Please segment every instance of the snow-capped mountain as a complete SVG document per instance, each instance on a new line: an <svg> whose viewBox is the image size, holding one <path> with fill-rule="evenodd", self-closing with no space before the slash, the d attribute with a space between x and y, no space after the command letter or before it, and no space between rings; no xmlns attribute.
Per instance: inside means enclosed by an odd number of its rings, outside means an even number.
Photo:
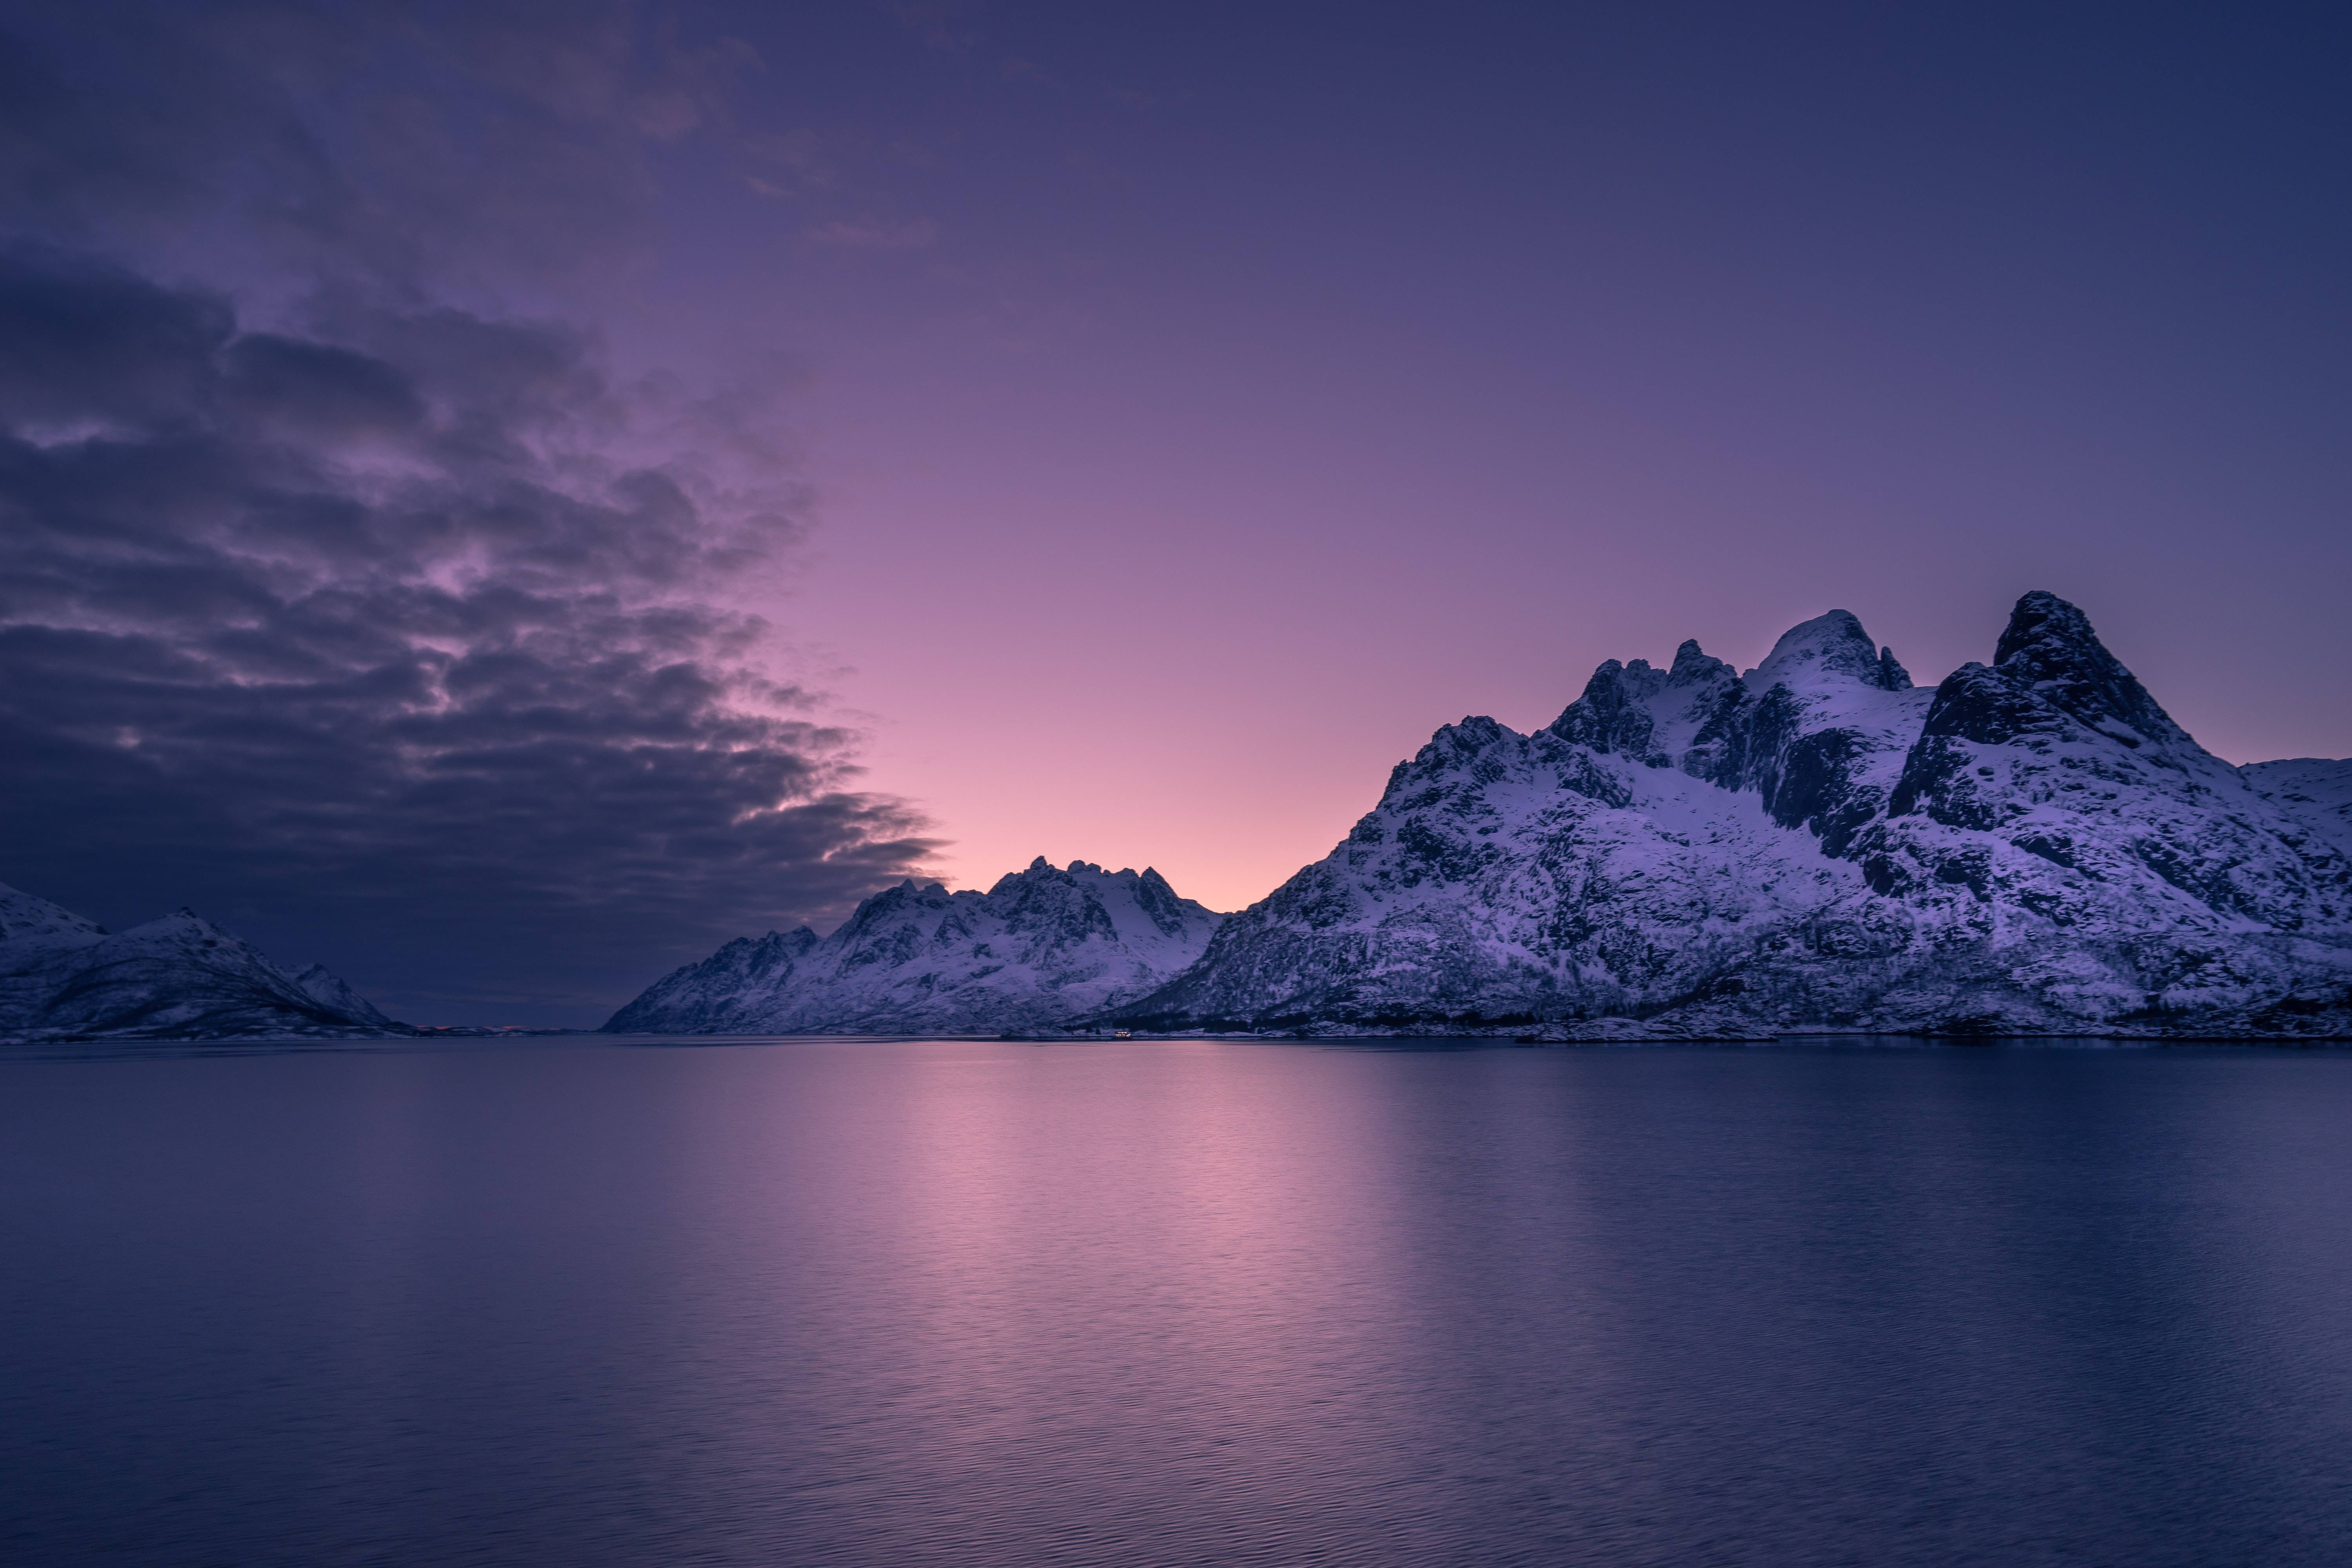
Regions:
<svg viewBox="0 0 2352 1568"><path fill-rule="evenodd" d="M406 1032L319 965L296 977L241 940L185 910L115 934L45 900L0 885L0 1040L272 1036L338 1037Z"/></svg>
<svg viewBox="0 0 2352 1568"><path fill-rule="evenodd" d="M1668 669L1606 662L1553 725L1528 736L1480 717L1440 730L1335 851L1222 927L1195 967L1118 1015L1140 1025L1413 1031L1498 1028L1581 1037L1662 1037L1818 1030L2262 1036L2352 1034L2352 867L2345 844L2348 764L2302 761L2236 769L2199 748L2104 647L2073 605L2039 592L2019 601L1990 665L1969 664L1927 692L1843 610L1797 626L1744 676L1686 641Z"/></svg>
<svg viewBox="0 0 2352 1568"><path fill-rule="evenodd" d="M625 1007L604 1026L608 1032L712 1034L856 1033L990 1033L1061 1026L1150 992L1194 962L1223 917L1176 894L1155 869L1108 871L1083 861L1057 868L1040 858L982 893L908 881L866 899L842 927L823 939L808 927L730 942L707 961L674 971Z"/></svg>

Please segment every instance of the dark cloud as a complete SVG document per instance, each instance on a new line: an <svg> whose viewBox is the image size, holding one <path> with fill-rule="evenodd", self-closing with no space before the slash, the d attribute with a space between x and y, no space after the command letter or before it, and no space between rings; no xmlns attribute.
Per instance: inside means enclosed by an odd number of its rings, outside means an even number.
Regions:
<svg viewBox="0 0 2352 1568"><path fill-rule="evenodd" d="M528 288L552 276L641 265L662 151L728 120L735 89L764 68L751 46L723 36L685 42L669 8L593 0L371 0L366 4L311 4L299 0L100 0L68 7L0 2L0 189L13 221L53 236L135 244L186 263L250 268L261 258L352 283L424 290L457 283Z"/></svg>
<svg viewBox="0 0 2352 1568"><path fill-rule="evenodd" d="M0 879L117 921L190 902L295 963L318 956L412 1016L593 1016L667 966L744 931L838 912L929 848L906 805L856 791L848 735L776 669L772 628L740 607L779 572L804 510L766 442L690 388L614 386L587 329L469 307L451 268L499 260L511 286L590 231L625 250L650 152L724 113L726 81L754 63L723 41L688 49L634 9L249 5L117 9L152 26L110 55L24 27L0 49L0 186L19 221L0 270ZM466 93L436 100L425 89L462 77Z"/></svg>

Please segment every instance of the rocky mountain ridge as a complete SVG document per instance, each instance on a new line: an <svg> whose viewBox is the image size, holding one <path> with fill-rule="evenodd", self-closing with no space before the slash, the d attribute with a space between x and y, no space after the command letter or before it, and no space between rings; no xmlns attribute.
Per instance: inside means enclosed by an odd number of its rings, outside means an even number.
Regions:
<svg viewBox="0 0 2352 1568"><path fill-rule="evenodd" d="M1554 721L1528 735L1480 717L1441 728L1334 851L1240 914L1223 917L1176 894L1158 873L1036 862L982 892L909 881L870 897L830 936L804 928L735 942L657 982L604 1026L610 1032L972 1034L1105 1027L1354 1033L1508 1033L1566 1040L1749 1037L1833 1031L2308 1039L2352 1037L2352 761L2299 758L2233 767L2198 746L2065 601L2040 592L2020 599L1991 653L1926 689L1844 610L1803 622L1745 673L1685 641L1667 668L1605 661ZM117 934L44 900L0 887L0 1039L375 1035L407 1032L319 965L297 974L188 910Z"/></svg>
<svg viewBox="0 0 2352 1568"><path fill-rule="evenodd" d="M298 977L250 945L187 910L116 933L45 900L0 885L0 1040L17 1042L114 1038L343 1037L409 1032L358 996L344 983L316 963Z"/></svg>
<svg viewBox="0 0 2352 1568"><path fill-rule="evenodd" d="M909 880L865 900L840 928L824 938L807 927L739 940L656 983L604 1026L608 1032L700 1034L926 1033L969 1034L1055 1028L1139 997L1191 965L1223 917L1176 894L1155 869L1110 871L1083 861L1058 868L1040 858L982 892Z"/></svg>
<svg viewBox="0 0 2352 1568"><path fill-rule="evenodd" d="M2241 771L2203 751L2108 651L2075 606L2037 592L2020 599L1988 665L1970 663L1926 691L1843 610L1794 627L1758 668L1740 674L1686 641L1668 669L1607 661L1556 721L1529 736L1479 717L1446 727L1392 775L1380 803L1331 854L1221 927L1194 967L1115 1016L1134 1026L1370 1032L1523 1031L1559 1039L1739 1037L1814 1031L2307 1037L2352 1034L2352 863L2346 840L2352 763L2263 763Z"/></svg>

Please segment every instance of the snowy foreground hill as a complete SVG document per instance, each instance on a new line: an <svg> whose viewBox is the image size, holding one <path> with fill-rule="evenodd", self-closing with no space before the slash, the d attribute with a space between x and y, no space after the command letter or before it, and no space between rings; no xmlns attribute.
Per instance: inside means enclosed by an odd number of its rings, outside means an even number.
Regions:
<svg viewBox="0 0 2352 1568"><path fill-rule="evenodd" d="M1480 717L1447 727L1392 774L1381 800L1336 850L1220 928L1197 965L1117 1016L1138 1026L1396 1032L1489 1030L1560 1038L1736 1037L1811 1030L2306 1038L2352 1035L2352 763L2302 760L2235 768L2202 750L2105 649L2074 605L2041 592L2020 600L1989 664L1969 663L1928 692L1841 610L1798 626L1744 676L1685 642L1668 670L1608 661L1552 726L1528 736Z"/></svg>
<svg viewBox="0 0 2352 1568"><path fill-rule="evenodd" d="M320 964L294 975L236 936L185 910L115 933L47 901L0 884L0 1040L311 1036L335 1037L405 1032Z"/></svg>
<svg viewBox="0 0 2352 1568"><path fill-rule="evenodd" d="M808 927L730 942L709 959L668 974L614 1016L605 1030L625 1033L972 1033L1056 1027L1150 993L1193 963L1223 917L1176 894L1156 870L1111 872L1081 861L1059 869L1040 859L982 893L908 881L866 900L843 927L823 939Z"/></svg>
<svg viewBox="0 0 2352 1568"><path fill-rule="evenodd" d="M1686 641L1668 668L1606 662L1553 725L1528 736L1481 717L1441 729L1335 851L1241 914L1223 919L1176 897L1156 875L1035 865L982 895L908 884L870 900L830 938L803 930L740 942L657 984L606 1027L703 1033L968 1031L1118 1024L1152 1029L1529 1034L1555 1039L1705 1038L1835 1031L2305 1038L2352 1036L2352 763L2304 759L2233 767L2200 748L2104 647L2075 606L2041 592L2020 600L1989 664L1970 663L1926 690L1843 610L1800 625L1744 675Z"/></svg>

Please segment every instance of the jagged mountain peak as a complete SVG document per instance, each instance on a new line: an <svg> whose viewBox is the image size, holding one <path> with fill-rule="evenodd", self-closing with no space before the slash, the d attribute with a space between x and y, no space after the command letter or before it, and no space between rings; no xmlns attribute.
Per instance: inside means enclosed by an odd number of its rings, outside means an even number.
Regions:
<svg viewBox="0 0 2352 1568"><path fill-rule="evenodd" d="M2016 684L2032 687L2042 699L2092 729L2133 744L2131 738L2116 734L2116 725L2136 732L2138 739L2159 743L2195 743L2096 636L2087 617L2077 606L2046 591L2032 591L2020 598L1996 647L1993 668Z"/></svg>
<svg viewBox="0 0 2352 1568"><path fill-rule="evenodd" d="M1685 640L1678 647L1667 675L1666 687L1688 687L1713 682L1736 673L1727 662L1704 653L1698 641L1694 638Z"/></svg>
<svg viewBox="0 0 2352 1568"><path fill-rule="evenodd" d="M807 931L731 942L701 963L685 966L648 988L605 1026L617 1033L963 1033L1054 1026L1161 984L1196 958L1223 917L1176 894L1156 868L1111 870L1079 859L1059 868L1041 857L982 891L908 882L869 897L830 937Z"/></svg>
<svg viewBox="0 0 2352 1568"><path fill-rule="evenodd" d="M2065 601L2040 593L2021 599L1992 665L1967 664L1932 691L1920 689L1849 611L1832 611L1791 629L1757 668L1739 678L1687 641L1665 672L1642 660L1603 662L1553 725L1528 737L1477 718L1438 731L1332 853L1222 926L1196 966L1121 1013L1139 1024L1395 1031L1546 1027L1603 1039L1790 1030L2327 1035L2352 1029L2352 864L2338 848L2352 833L2352 765L2316 760L2232 771L2181 734Z"/></svg>
<svg viewBox="0 0 2352 1568"><path fill-rule="evenodd" d="M942 882L935 880L919 882L910 878L865 899L852 913L845 927L868 927L881 923L906 910L946 908L953 898ZM967 892L966 898L977 898L982 895Z"/></svg>
<svg viewBox="0 0 2352 1568"><path fill-rule="evenodd" d="M1643 660L1604 662L1547 732L1603 755L1622 755L1653 768L1674 767L1727 788L1758 788L1776 819L1791 826L1802 823L1839 843L1878 807L1892 785L1926 701L1889 648L1875 644L1851 611L1831 610L1784 633L1762 665L1742 676L1689 639L1679 647L1670 670L1654 670Z"/></svg>
<svg viewBox="0 0 2352 1568"><path fill-rule="evenodd" d="M1966 663L1938 685L1896 797L1895 815L1906 814L1915 800L1954 784L1960 742L1979 746L2090 747L2069 765L2088 766L2094 754L2135 754L2143 762L2229 794L2245 785L2236 770L2203 750L2165 710L2103 643L2079 608L2048 592L2035 591L2021 597L1995 649L1993 664ZM1963 794L1974 788L1959 779Z"/></svg>
<svg viewBox="0 0 2352 1568"><path fill-rule="evenodd" d="M1852 611L1834 609L1790 628L1780 637L1764 661L1742 678L1751 689L1759 693L1777 684L1804 685L1819 675L1844 676L1880 689L1899 690L1910 688L1910 679L1888 648L1875 643Z"/></svg>
<svg viewBox="0 0 2352 1568"><path fill-rule="evenodd" d="M1021 870L1004 874L988 889L992 895L1032 885L1047 884L1075 886L1086 881L1135 882L1152 873L1140 873L1129 867L1111 872L1099 864L1073 859L1066 867L1058 867L1041 855Z"/></svg>
<svg viewBox="0 0 2352 1568"><path fill-rule="evenodd" d="M1488 743L1498 734L1516 733L1489 715L1467 715L1456 722L1443 726L1433 733L1430 745L1475 750Z"/></svg>
<svg viewBox="0 0 2352 1568"><path fill-rule="evenodd" d="M1660 671L1640 658L1624 664L1612 658L1597 667L1582 691L1546 730L1554 736L1605 754L1623 754L1654 766L1670 765L1671 751L1660 732L1701 707L1732 679L1730 667L1702 653L1695 641L1684 644L1670 669ZM1484 746L1503 731L1491 720L1464 721L1490 727L1465 737L1471 744Z"/></svg>

